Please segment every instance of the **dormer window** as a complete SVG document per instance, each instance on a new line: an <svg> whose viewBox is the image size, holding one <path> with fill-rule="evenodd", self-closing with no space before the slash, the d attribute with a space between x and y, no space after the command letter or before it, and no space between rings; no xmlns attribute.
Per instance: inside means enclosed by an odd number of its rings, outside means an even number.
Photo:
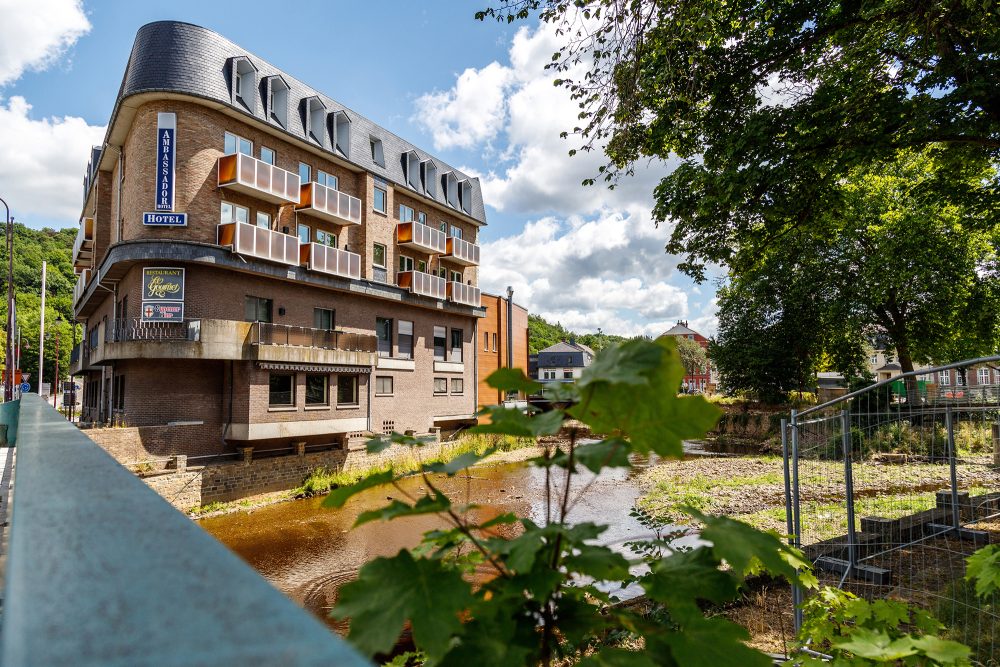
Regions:
<svg viewBox="0 0 1000 667"><path fill-rule="evenodd" d="M248 58L242 56L231 59L231 66L232 94L231 103L241 106L252 114L256 115L256 101L255 92L257 80L257 69Z"/></svg>
<svg viewBox="0 0 1000 667"><path fill-rule="evenodd" d="M270 121L275 122L285 129L288 125L288 107L289 87L280 76L272 76L267 78L266 83L266 105L265 112L266 116Z"/></svg>
<svg viewBox="0 0 1000 667"><path fill-rule="evenodd" d="M331 114L332 118L331 123L333 134L332 142L334 149L346 158L350 156L351 126L351 122L346 112L341 110Z"/></svg>
<svg viewBox="0 0 1000 667"><path fill-rule="evenodd" d="M305 125L307 138L322 146L324 145L325 128L326 110L325 106L318 96L315 96L304 99L305 111Z"/></svg>
<svg viewBox="0 0 1000 667"><path fill-rule="evenodd" d="M466 213L471 215L472 209L471 198L472 200L472 188L471 183L467 180L463 180L458 183L458 196L461 209Z"/></svg>
<svg viewBox="0 0 1000 667"><path fill-rule="evenodd" d="M402 165L406 182L412 189L420 191L421 187L421 176L420 161L416 152L412 150L402 154Z"/></svg>
<svg viewBox="0 0 1000 667"><path fill-rule="evenodd" d="M428 159L421 163L421 173L424 189L427 195L432 198L436 198L437 186L437 168L435 164L432 160Z"/></svg>
<svg viewBox="0 0 1000 667"><path fill-rule="evenodd" d="M446 202L453 207L458 207L458 180L454 172L448 172L442 176L442 184Z"/></svg>
<svg viewBox="0 0 1000 667"><path fill-rule="evenodd" d="M383 145L381 139L371 136L370 139L370 144L372 161L377 165L385 168L384 153Z"/></svg>

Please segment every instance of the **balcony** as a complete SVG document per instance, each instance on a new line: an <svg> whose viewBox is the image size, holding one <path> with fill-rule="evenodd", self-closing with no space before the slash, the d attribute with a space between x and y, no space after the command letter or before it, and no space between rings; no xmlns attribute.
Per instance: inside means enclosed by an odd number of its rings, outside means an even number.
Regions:
<svg viewBox="0 0 1000 667"><path fill-rule="evenodd" d="M94 218L85 218L81 221L81 225L75 240L72 254L72 258L74 269L82 269L91 267L93 258L94 246Z"/></svg>
<svg viewBox="0 0 1000 667"><path fill-rule="evenodd" d="M218 186L246 194L275 204L298 203L300 195L300 180L298 175L244 154L238 153L220 157L218 161Z"/></svg>
<svg viewBox="0 0 1000 667"><path fill-rule="evenodd" d="M449 300L455 303L475 307L481 307L481 290L477 287L454 281L447 282L447 296Z"/></svg>
<svg viewBox="0 0 1000 667"><path fill-rule="evenodd" d="M360 279L361 275L361 258L359 254L316 243L310 243L300 246L300 255L301 263L306 265L309 270L347 278Z"/></svg>
<svg viewBox="0 0 1000 667"><path fill-rule="evenodd" d="M397 225L397 241L400 246L417 249L422 252L433 254L444 254L447 248L447 238L444 232L417 222L404 222Z"/></svg>
<svg viewBox="0 0 1000 667"><path fill-rule="evenodd" d="M300 264L300 245L297 237L272 230L238 222L218 224L217 233L218 245L231 248L234 253L251 256L274 262L295 266Z"/></svg>
<svg viewBox="0 0 1000 667"><path fill-rule="evenodd" d="M250 346L250 358L259 361L283 363L365 366L371 367L374 363L378 340L372 335L259 322L253 322L247 339Z"/></svg>
<svg viewBox="0 0 1000 667"><path fill-rule="evenodd" d="M301 185L299 204L295 207L297 211L310 214L338 225L361 225L361 199L314 182Z"/></svg>
<svg viewBox="0 0 1000 667"><path fill-rule="evenodd" d="M425 296L437 299L445 299L447 294L445 279L419 271L412 270L410 271L402 271L397 273L397 283L399 287L408 289L414 294Z"/></svg>
<svg viewBox="0 0 1000 667"><path fill-rule="evenodd" d="M479 265L480 261L480 247L477 245L456 237L448 237L447 240L445 257L454 262L462 265L469 266Z"/></svg>
<svg viewBox="0 0 1000 667"><path fill-rule="evenodd" d="M76 304L85 292L91 276L91 269L83 269L78 277L74 287L72 304Z"/></svg>

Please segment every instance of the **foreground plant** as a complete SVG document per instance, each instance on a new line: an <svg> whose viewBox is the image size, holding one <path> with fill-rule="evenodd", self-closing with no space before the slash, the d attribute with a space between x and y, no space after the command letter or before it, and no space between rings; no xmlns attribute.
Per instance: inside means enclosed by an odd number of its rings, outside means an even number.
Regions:
<svg viewBox="0 0 1000 667"><path fill-rule="evenodd" d="M608 437L581 443L573 430L564 448L550 447L528 463L545 470L547 502L545 521L540 524L508 514L490 516L474 505L453 503L434 483L434 474L456 475L492 452L466 453L450 461L421 465L424 493L414 497L397 484L403 473L387 469L331 493L324 504L340 508L354 494L377 485L394 484L400 496L382 508L361 514L356 523L432 513L444 518L448 527L426 533L419 548L367 563L357 580L343 587L333 616L351 619L349 640L367 656L391 651L407 621L427 665L547 665L567 659L587 665L770 665L772 659L746 645L747 630L721 617L706 617L700 605L733 601L747 573L765 571L809 587L813 582L806 560L777 537L728 518L707 516L689 508L688 513L703 526L699 544L683 550L654 533L655 548L631 559L598 541L608 526L568 521L569 512L592 483L572 484L582 467L597 475L606 467L629 467L629 453L682 457L682 440L701 437L717 420L721 412L699 396L677 396L684 370L673 342L634 340L600 353L576 384L545 389L516 370L504 369L489 376L490 385L503 391L545 392L554 405L570 406L533 414L502 407L487 408L490 423L476 427L474 432L538 438L559 433L569 417ZM656 613L646 613L618 604L615 594L632 582L657 606ZM419 455L423 440L396 434L369 442L369 452L379 452L394 443L409 446ZM477 584L468 580L475 571Z"/></svg>

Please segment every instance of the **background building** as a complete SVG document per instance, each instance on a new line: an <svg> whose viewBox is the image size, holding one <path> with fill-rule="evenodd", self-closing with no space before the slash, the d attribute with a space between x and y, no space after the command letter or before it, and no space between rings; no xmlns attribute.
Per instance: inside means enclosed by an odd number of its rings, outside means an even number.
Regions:
<svg viewBox="0 0 1000 667"><path fill-rule="evenodd" d="M501 404L508 398L500 392L486 384L486 378L497 369L506 367L521 368L528 374L528 310L514 302L510 308L508 298L490 294L482 293L482 304L486 311L486 317L479 321L477 348L478 364L478 393L479 407Z"/></svg>
<svg viewBox="0 0 1000 667"><path fill-rule="evenodd" d="M682 387L691 392L714 392L718 380L714 376L715 371L710 363L696 373L686 374L682 382ZM707 351L708 347L708 339L699 333L689 328L687 320L680 320L672 328L662 334L662 336L670 336L689 339L695 342Z"/></svg>
<svg viewBox="0 0 1000 667"><path fill-rule="evenodd" d="M592 349L572 339L558 343L539 351L537 355L537 380L541 382L572 382L579 378L584 368L588 367L593 361L595 354Z"/></svg>

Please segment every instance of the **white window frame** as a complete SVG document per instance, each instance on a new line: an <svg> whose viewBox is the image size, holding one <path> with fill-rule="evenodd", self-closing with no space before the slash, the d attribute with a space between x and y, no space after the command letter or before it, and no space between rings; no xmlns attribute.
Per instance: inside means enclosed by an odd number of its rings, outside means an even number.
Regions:
<svg viewBox="0 0 1000 667"><path fill-rule="evenodd" d="M986 368L980 368L977 372L977 383L981 385L986 385L990 384L990 375L991 377L990 369Z"/></svg>
<svg viewBox="0 0 1000 667"><path fill-rule="evenodd" d="M338 239L337 234L323 230L317 229L315 233L317 243L324 246L336 248L338 247ZM332 243L329 241L332 240Z"/></svg>
<svg viewBox="0 0 1000 667"><path fill-rule="evenodd" d="M455 225L450 225L449 232L450 237L459 239L463 239L463 230L459 227Z"/></svg>
<svg viewBox="0 0 1000 667"><path fill-rule="evenodd" d="M272 217L271 215L265 212L261 211L257 211L255 217L255 226L264 229L271 229ZM261 224L263 220L267 224Z"/></svg>
<svg viewBox="0 0 1000 667"><path fill-rule="evenodd" d="M270 148L265 146L260 146L260 160L272 166L276 164L276 151ZM265 158L265 151L270 152L270 161Z"/></svg>
<svg viewBox="0 0 1000 667"><path fill-rule="evenodd" d="M332 189L339 191L339 179L335 176L322 170L317 170L317 182L320 184Z"/></svg>
<svg viewBox="0 0 1000 667"><path fill-rule="evenodd" d="M387 268L388 256L387 247L385 244L375 243L373 246L373 252L372 256L373 262L373 266L385 269ZM381 264L377 263L376 256L374 249L380 246L383 250L382 254L383 258L383 262Z"/></svg>
<svg viewBox="0 0 1000 667"><path fill-rule="evenodd" d="M399 271L401 272L414 270L414 261L412 257L407 255L399 254Z"/></svg>
<svg viewBox="0 0 1000 667"><path fill-rule="evenodd" d="M415 212L413 208L404 204L400 203L397 210L399 222L413 222L415 218Z"/></svg>
<svg viewBox="0 0 1000 667"><path fill-rule="evenodd" d="M394 393L394 385L393 376L375 376L375 396L392 396ZM381 390L379 386L383 381L388 381L389 388L388 391Z"/></svg>
<svg viewBox="0 0 1000 667"><path fill-rule="evenodd" d="M231 132L225 131L224 134L224 154L228 155L240 153L253 157L253 142L241 136ZM228 137L233 137L235 149L233 152L228 152L226 145ZM245 146L248 150L242 150Z"/></svg>
<svg viewBox="0 0 1000 667"><path fill-rule="evenodd" d="M312 239L312 231L309 225L301 223L297 223L296 232L297 237L299 238L300 244L309 244ZM305 233L305 240L303 240L303 230Z"/></svg>
<svg viewBox="0 0 1000 667"><path fill-rule="evenodd" d="M223 201L220 207L220 224L226 224L234 222L241 222L249 225L249 208L235 204L231 202ZM240 220L237 211L243 211L245 214L245 220ZM229 215L228 219L222 217L227 208L229 209Z"/></svg>
<svg viewBox="0 0 1000 667"><path fill-rule="evenodd" d="M938 381L941 386L951 386L951 371L940 371L938 374Z"/></svg>

